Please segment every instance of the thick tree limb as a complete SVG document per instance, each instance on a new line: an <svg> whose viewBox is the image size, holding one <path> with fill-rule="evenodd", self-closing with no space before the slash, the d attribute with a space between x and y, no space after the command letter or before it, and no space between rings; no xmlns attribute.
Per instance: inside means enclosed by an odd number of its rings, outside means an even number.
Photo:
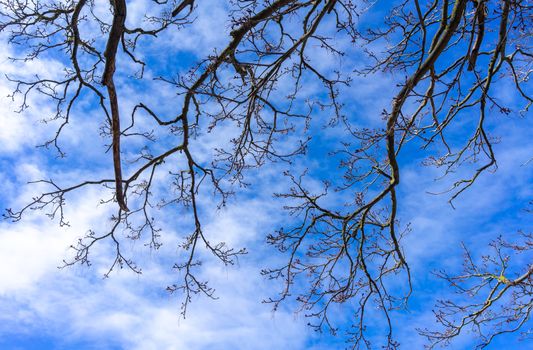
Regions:
<svg viewBox="0 0 533 350"><path fill-rule="evenodd" d="M172 17L175 17L188 6L190 6L189 14L192 10L194 5L194 0L184 0L173 10L172 15Z"/></svg>
<svg viewBox="0 0 533 350"><path fill-rule="evenodd" d="M109 35L107 45L104 54L106 59L106 63L102 80L102 84L107 87L111 108L112 123L111 127L112 131L112 147L115 177L116 195L117 201L121 209L125 211L129 210L126 205L122 184L121 156L120 153L120 136L121 132L120 125L120 119L118 99L113 79L116 67L116 57L118 46L125 29L126 11L126 5L125 0L115 0L111 2L114 7L114 15L111 29Z"/></svg>

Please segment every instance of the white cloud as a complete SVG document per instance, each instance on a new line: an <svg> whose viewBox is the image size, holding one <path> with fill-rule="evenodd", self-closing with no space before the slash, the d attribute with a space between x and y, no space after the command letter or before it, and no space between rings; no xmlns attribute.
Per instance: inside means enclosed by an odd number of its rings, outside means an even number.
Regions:
<svg viewBox="0 0 533 350"><path fill-rule="evenodd" d="M163 292L166 286L175 282L180 276L163 262L176 261L179 235L165 231L165 245L156 253L133 245L125 250L137 251L136 260L145 272L139 276L125 270L113 273L109 279L101 279L112 258L103 248L94 250L93 267L75 267L58 270L62 258L68 256L67 247L90 227L103 228L108 212L103 208L94 206L101 194L96 190L77 194L68 202L71 227L59 228L41 216L29 214L23 222L15 224L4 222L0 226L0 332L4 337L14 334L38 332L65 345L84 339L106 347L117 344L121 347L136 349L260 349L280 348L303 349L309 332L303 323L288 310L282 310L273 314L269 306L260 302L270 295L268 283L260 278L257 256L243 256L237 266L225 268L212 261L200 271L201 276L209 279L212 286L216 288L219 299L194 298L185 321L179 318L180 295L170 296ZM206 227L206 234L213 239L226 239L239 246L260 238L269 218L258 208L260 201L250 200L235 208L211 216ZM40 169L27 165L28 176L39 175ZM244 213L248 213L247 220L238 220ZM257 208L252 215L245 208ZM65 174L68 179L73 174Z"/></svg>
<svg viewBox="0 0 533 350"><path fill-rule="evenodd" d="M212 260L199 271L217 290L218 301L197 297L191 305L186 320L178 320L180 297L167 296L163 289L179 279L179 275L169 267L184 254L176 247L184 233L181 229L190 213L169 210L160 222L166 229L162 238L164 245L159 252L148 251L141 242L124 244L127 251L145 271L141 277L125 270L112 274L110 279L101 279L112 258L105 247L94 250L93 267L56 268L68 254L67 247L91 227L101 232L108 222L109 213L106 207L97 205L102 192L95 190L79 192L70 197L67 206L70 228L59 228L45 218L32 214L17 225L2 221L0 228L0 335L41 332L49 336L75 342L83 338L102 343L102 347L114 343L129 349L306 349L311 336L303 318L292 313L292 304L274 314L260 300L276 294L279 284L261 279L258 271L280 257L263 248L265 233L270 233L278 220L279 202L274 203L269 195L287 184L275 179L284 165L273 165L251 173L254 181L262 184L249 190L246 195L233 200L224 211L202 213L205 235L212 241L224 240L236 248L246 246L252 253L241 258L237 266L224 268ZM395 314L402 342L419 346L420 338L414 336L413 327L433 322L430 307L437 293L420 285L436 262L457 268L459 242L464 239L477 239L481 241L507 229L508 220L502 218L485 232L475 233L487 221L482 215L500 215L502 206L531 196L531 188L522 185L531 181L528 168L519 168L531 155L527 132L515 133L501 129L508 139L499 151L500 169L496 175L486 174L475 187L461 197L456 212L447 205L445 196L433 197L424 192L435 187L433 169L424 169L408 160L402 166L402 220L412 221L414 230L405 240L406 253L414 272L414 280L420 290L412 297L418 310L410 314ZM4 205L20 205L38 191L37 187L22 187L24 182L52 174L69 184L93 174L102 175L102 169L91 164L110 160L99 147L94 147L98 118L80 118L67 129L64 141L78 156L79 168L68 171L57 170L57 163L50 164L43 155L23 154L24 161L13 160L11 168L0 175ZM177 51L190 51L201 57L211 54L214 47L221 49L229 37L226 10L221 2L200 1L195 13L198 18L194 24L180 31L172 31L160 37L169 38ZM41 98L34 98L30 112L22 116L11 113L14 104L0 103L3 126L0 130L3 156L12 157L50 133L35 121L49 116L50 108ZM360 101L346 107L362 122L375 123L379 118L379 111L390 102L392 76L379 76L372 80L357 78L353 83L349 97ZM122 106L132 107L136 92L165 111L172 108L165 104L173 95L170 88L158 90L158 96L148 96L135 86L129 86L121 92L128 97L121 100ZM202 160L208 163L212 146L225 143L230 134L224 128L194 144ZM56 61L34 61L28 74L60 70ZM293 171L307 166L321 168L318 160L301 159L300 163L290 166ZM0 67L5 73L16 73L18 68L2 56ZM132 19L138 19L145 8L136 0L132 7ZM4 79L0 84L0 94L5 95L12 90ZM210 197L201 195L202 206L212 205ZM331 58L323 55L321 64L331 63ZM316 179L308 179L312 187L319 187ZM161 194L168 189L156 187ZM326 342L316 348L328 348ZM311 95L315 88L307 86Z"/></svg>

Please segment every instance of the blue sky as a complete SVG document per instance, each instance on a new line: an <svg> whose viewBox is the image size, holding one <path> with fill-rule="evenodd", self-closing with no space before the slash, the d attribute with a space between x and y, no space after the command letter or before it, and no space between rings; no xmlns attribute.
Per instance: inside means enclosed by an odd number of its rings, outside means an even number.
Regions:
<svg viewBox="0 0 533 350"><path fill-rule="evenodd" d="M335 148L343 132L342 126L324 129L324 118L317 113L310 127L314 134L307 156L298 157L292 166L276 163L248 173L249 187L238 190L224 209L214 211L216 204L207 191L201 195L201 214L206 235L214 241L223 240L237 248L246 247L249 253L241 257L235 266L225 267L207 255L200 272L216 290L217 300L194 298L185 320L179 316L181 295L165 293L165 288L181 278L171 266L185 255L177 246L190 228L190 211L173 207L162 212L158 218L163 230L161 250L152 251L139 242L127 243L125 249L144 270L141 276L125 269L116 271L107 279L101 278L111 263L111 248L103 244L92 251L92 266L75 266L65 269L56 268L72 253L67 248L89 229L105 230L112 208L98 203L106 190L95 188L79 191L68 198L66 215L71 227L62 227L39 212L29 212L21 222L0 221L0 349L336 349L344 347L344 338L314 332L306 326L308 321L292 299L274 313L271 305L261 302L281 291L280 283L260 277L261 269L281 263L286 257L265 244L265 236L292 219L280 209L285 203L271 195L288 187L289 181L280 174L287 169L297 173L309 168L309 185L328 178L337 167L336 158L327 156L324 148ZM512 239L518 230L531 231L531 221L523 210L531 199L533 185L531 127L531 120L513 113L508 116L492 113L489 123L490 133L502 137L495 150L499 166L495 173L487 173L455 202L455 210L447 203L449 195L430 195L446 189L450 182L434 180L441 174L435 168L421 166L423 157L416 148L408 149L399 157L402 179L398 192L401 222L411 223L412 232L404 239L403 246L412 270L414 291L408 309L392 313L396 337L405 349L422 349L425 342L414 329L435 326L432 309L437 299L450 297L451 289L431 274L436 268L459 272L462 259L461 241L478 257L489 252L488 242L500 235ZM30 108L20 114L14 113L17 103L6 97L14 87L2 76L0 83L0 111L2 126L0 135L0 208L19 208L41 189L40 185L26 185L28 181L50 177L69 184L81 178L112 177L110 154L106 154L98 129L102 116L90 98L84 98L74 109L75 120L66 129L61 141L68 154L67 159L57 159L53 152L33 147L53 136L54 123L44 124L39 121L53 113L50 101L38 93L30 96ZM130 83L126 76L136 69L130 62L119 68L123 109L131 108L140 99L173 116L178 105L172 86L154 82L151 78L185 72L192 62L224 47L229 35L219 28L228 28L226 10L219 0L199 2L196 10L197 21L186 28L164 34L158 40L140 45L149 63L144 83ZM372 127L380 124L380 110L388 107L395 90L391 87L402 75L378 73L370 78L355 77L351 87L342 90L346 110L359 125ZM61 74L61 59L53 55L25 64L8 60L15 50L0 40L0 69L2 73L29 77L36 74ZM215 147L226 143L233 130L226 124L192 145L202 161L209 161ZM337 64L351 70L362 53L338 37L338 45L352 54L340 60L313 47L317 64L326 70ZM488 349L520 349L527 345L512 334L498 337ZM130 2L129 21L136 21L150 4L138 0ZM340 327L350 323L350 307L342 305L333 317ZM464 334L448 348L460 350L472 349L472 334ZM142 139L125 142L125 159L133 157L132 150L143 146ZM161 144L152 145L155 152L173 143L172 136L161 134ZM377 320L369 331L379 342L382 324ZM518 108L515 96L501 93L501 99ZM154 191L164 196L168 189L159 184ZM138 120L142 127L153 128L149 120ZM308 84L309 96L315 93L316 85ZM288 137L283 146L289 149L294 138ZM147 89L157 85L157 93L146 94Z"/></svg>

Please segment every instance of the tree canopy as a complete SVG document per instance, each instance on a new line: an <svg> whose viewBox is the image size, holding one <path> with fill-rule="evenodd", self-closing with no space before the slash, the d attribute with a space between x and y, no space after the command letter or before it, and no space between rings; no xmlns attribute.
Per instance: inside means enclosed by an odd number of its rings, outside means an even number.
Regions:
<svg viewBox="0 0 533 350"><path fill-rule="evenodd" d="M341 334L353 348L399 348L393 320L397 311L409 309L408 302L418 283L405 245L412 226L402 218L403 194L410 178L402 171L407 163L430 169L450 204L451 214L465 193L498 170L497 143L507 135L497 135L509 118L518 119L507 130L531 127L527 119L532 99L530 91L532 6L528 0L404 0L400 1L302 0L232 0L225 3L224 27L209 29L226 34L203 55L191 54L190 47L202 43L187 43L179 34L203 19L194 0L175 1L1 0L0 31L15 53L11 60L30 66L41 60L55 59L62 66L33 76L16 73L7 75L21 114L31 109L28 101L36 95L46 98L50 111L43 111L49 137L41 146L55 156L54 169L83 168L85 177L58 181L49 175L35 181L34 197L21 206L7 209L5 218L19 222L30 211L39 210L62 225L69 225L67 203L73 194L95 187L102 195L99 203L113 211L106 231L91 230L77 241L64 265L91 264L91 252L98 244L112 244L114 253L106 275L123 266L140 275L141 267L122 248L129 240L145 242L147 249L157 250L162 244L162 218L183 222L190 229L179 249L187 254L174 264L181 278L167 288L169 292L183 294L182 315L195 294L216 298L216 288L198 274L207 251L223 265L234 265L247 250L210 237L204 228L205 213L221 209L271 171L280 174L272 189L286 213L279 212L280 228L266 235L266 242L284 254L280 265L263 267L263 276L280 281L280 290L265 300L276 309L286 300L295 300L313 328ZM435 275L465 297L440 299L434 309L437 323L417 330L429 347L449 344L457 336L471 331L481 349L501 334L529 335L533 291L532 238L526 218L521 233L489 238L480 235L476 247L464 245L464 273L447 272L446 263L435 268ZM90 141L99 156L84 158L83 153L71 157L64 134L84 120L90 120L101 137ZM472 251L487 245L493 250L480 258ZM339 310L349 318L348 327L337 319ZM521 201L517 210L530 211L531 202ZM531 175L521 178L520 187L531 185ZM520 171L532 173L526 159ZM377 332L381 343L372 344ZM381 81L379 91L371 88Z"/></svg>

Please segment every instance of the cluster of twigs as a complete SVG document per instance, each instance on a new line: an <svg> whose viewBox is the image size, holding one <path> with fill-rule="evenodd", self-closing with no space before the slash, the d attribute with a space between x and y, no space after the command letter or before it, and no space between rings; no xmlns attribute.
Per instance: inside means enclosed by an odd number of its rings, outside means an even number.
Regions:
<svg viewBox="0 0 533 350"><path fill-rule="evenodd" d="M437 305L436 315L438 322L445 328L440 331L424 329L419 330L420 334L428 338L430 342L429 348L433 348L437 345L448 345L453 338L463 332L471 332L479 336L480 342L475 346L478 350L489 345L496 336L507 333L519 332L524 339L531 339L531 330L523 327L529 321L533 305L533 264L529 261L525 261L526 269L524 273L524 261L518 264L514 261L522 257L528 259L533 248L533 235L520 232L520 237L511 243L500 237L493 241L490 246L494 252L490 254L482 256L480 262L476 261L469 250L463 244L464 252L464 273L457 276L448 274L444 271L438 271L437 276L445 280L462 296L462 300L440 300Z"/></svg>
<svg viewBox="0 0 533 350"><path fill-rule="evenodd" d="M225 48L200 61L184 75L160 78L159 82L172 84L178 93L176 117L164 117L141 97L131 112L131 125L122 131L120 96L115 85L117 68L128 58L141 67L141 80L146 63L134 51L141 40L155 40L164 31L179 30L192 22L195 11L193 0L177 4L164 0L154 0L161 14L147 17L135 29L126 25L128 3L124 0L110 1L107 17L99 16L101 4L88 0L73 1L1 0L0 30L9 34L9 42L22 45L27 51L23 59L30 61L52 52L65 60L65 78L58 80L40 77L30 81L12 78L22 99L21 110L26 109L28 95L36 90L49 96L56 104L56 113L52 119L61 121L56 133L44 146L52 146L63 156L59 141L62 132L73 119L73 106L85 95L98 100L104 134L110 138L113 157L114 178L84 181L72 186L62 186L51 180L43 181L51 187L21 209L7 211L7 217L17 221L29 210L45 210L65 224L63 207L67 196L83 187L100 186L114 189L114 196L103 202L119 204L110 231L100 235L92 231L75 246L75 256L65 264L89 263L89 251L96 242L109 239L116 245L116 258L110 269L124 265L137 272L141 270L119 249L124 229L128 239L138 239L148 231L151 247L158 248L160 231L151 212L168 204L180 204L191 208L194 228L182 246L188 253L188 259L174 266L185 273L183 281L167 289L185 291L184 313L193 294L202 293L212 297L214 290L193 273L200 262L196 257L201 244L225 264L231 264L245 251L210 242L203 231L198 195L207 182L225 204L233 184L245 185L245 171L273 161L290 161L305 151L313 130L306 128L315 113L327 114L332 123L342 121L350 141L337 150L344 174L330 173L322 191L309 190L301 174L287 173L293 184L282 196L297 223L268 236L268 241L289 256L286 265L264 270L265 275L285 281L280 295L269 300L276 306L296 291L296 299L309 316L317 319L316 328L337 329L328 312L333 304L349 305L354 314L353 329L349 330L354 347L371 347L367 331L370 304L381 311L387 326L385 348L396 348L390 311L405 306L411 292L411 273L400 241L407 230L399 228L397 188L400 183L399 155L407 142L418 145L429 154L426 164L444 168L443 176L453 176L462 165L477 164L468 177L455 179L450 189L450 203L473 184L483 172L496 168L496 158L486 124L492 109L508 114L511 109L500 104L493 87L501 80L509 79L528 108L532 100L525 85L531 70L531 54L528 39L531 29L531 6L527 1L501 0L406 0L382 5L390 11L382 24L357 24L358 18L378 5L370 1L332 0L235 0L228 3L231 28ZM379 71L405 75L388 107L383 113L383 125L376 129L359 129L351 127L358 117L343 114L341 89L349 86L351 73L369 75ZM157 155L142 151L128 176L121 168L121 139L140 135L151 141L156 140L150 131L128 132L142 114L154 120L160 128L178 136L179 141ZM316 46L335 56L344 56L327 30L333 22L337 36L366 48L368 66L349 72L319 69L313 56ZM197 130L212 130L222 125L232 125L238 135L228 140L229 147L217 148L213 159L205 164L190 145L201 140ZM520 290L519 308L531 294L530 273L514 280L488 279L471 273L467 278L482 287L494 288L489 297ZM171 173L172 198L153 203L152 186L163 163L176 157L182 160ZM434 342L446 342L493 307L490 302L456 326L445 311L437 317L450 330L444 333L422 332ZM312 99L305 97L305 85L317 81L323 89ZM342 208L328 200L333 191L352 199ZM464 140L447 136L465 125L470 136ZM456 304L445 303L440 306L458 313L469 313L468 308L458 308ZM281 143L292 135L301 136L288 151ZM390 282L403 277L406 287L402 291L390 286ZM307 289L294 282L303 278L308 281ZM529 312L522 317L519 327L529 318ZM281 92L280 85L291 91L288 95ZM520 245L499 245L516 250ZM469 271L477 271L473 261ZM453 283L455 277L442 276Z"/></svg>

